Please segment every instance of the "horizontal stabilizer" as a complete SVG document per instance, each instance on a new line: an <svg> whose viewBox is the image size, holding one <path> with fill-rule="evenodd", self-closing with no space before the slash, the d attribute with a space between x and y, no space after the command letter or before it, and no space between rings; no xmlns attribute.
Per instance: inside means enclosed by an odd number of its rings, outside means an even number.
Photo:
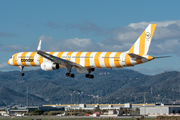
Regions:
<svg viewBox="0 0 180 120"><path fill-rule="evenodd" d="M131 58L135 60L142 59L143 57L133 53L128 53L128 54Z"/></svg>
<svg viewBox="0 0 180 120"><path fill-rule="evenodd" d="M152 57L155 59L163 58L172 57L170 56L163 56L159 57Z"/></svg>

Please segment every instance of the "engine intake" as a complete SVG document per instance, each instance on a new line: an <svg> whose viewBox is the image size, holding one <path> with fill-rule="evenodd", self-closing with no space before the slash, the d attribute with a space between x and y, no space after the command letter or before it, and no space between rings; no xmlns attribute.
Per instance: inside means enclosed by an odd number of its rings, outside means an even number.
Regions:
<svg viewBox="0 0 180 120"><path fill-rule="evenodd" d="M45 71L51 71L59 69L59 64L58 63L44 62L42 63L41 64L41 69Z"/></svg>

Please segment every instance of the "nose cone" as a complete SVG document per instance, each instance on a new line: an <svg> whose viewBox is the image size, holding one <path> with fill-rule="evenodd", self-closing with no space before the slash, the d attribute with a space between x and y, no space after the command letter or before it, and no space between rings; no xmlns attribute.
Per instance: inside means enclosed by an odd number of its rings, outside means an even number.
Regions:
<svg viewBox="0 0 180 120"><path fill-rule="evenodd" d="M154 59L152 56L148 56L148 61L150 61Z"/></svg>
<svg viewBox="0 0 180 120"><path fill-rule="evenodd" d="M11 66L10 61L11 60L13 59L9 59L8 62L9 66L10 64Z"/></svg>

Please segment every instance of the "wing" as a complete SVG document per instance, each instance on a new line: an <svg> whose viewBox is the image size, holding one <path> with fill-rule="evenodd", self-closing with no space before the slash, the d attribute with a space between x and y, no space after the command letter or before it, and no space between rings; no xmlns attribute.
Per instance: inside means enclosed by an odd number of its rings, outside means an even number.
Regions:
<svg viewBox="0 0 180 120"><path fill-rule="evenodd" d="M60 58L57 57L49 54L40 50L41 48L41 40L40 40L37 50L37 54L38 54L43 57L55 63L57 63L61 65L65 65L63 66L68 65L80 67L84 67L79 64L75 63L71 61Z"/></svg>
<svg viewBox="0 0 180 120"><path fill-rule="evenodd" d="M38 54L43 57L55 63L57 63L61 65L65 65L63 66L68 65L82 67L80 64L75 63L71 61L60 58L57 57L49 54L40 50L37 50L37 54Z"/></svg>

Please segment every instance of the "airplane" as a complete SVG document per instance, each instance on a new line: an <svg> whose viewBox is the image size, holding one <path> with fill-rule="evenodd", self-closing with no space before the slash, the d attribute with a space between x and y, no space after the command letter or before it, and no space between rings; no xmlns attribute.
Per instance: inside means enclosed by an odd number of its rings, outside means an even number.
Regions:
<svg viewBox="0 0 180 120"><path fill-rule="evenodd" d="M61 116L61 117L65 116L65 112L62 114L58 114L55 116Z"/></svg>
<svg viewBox="0 0 180 120"><path fill-rule="evenodd" d="M41 50L41 42L42 40L39 41L39 44L36 52L22 52L16 53L8 60L8 64L14 66L18 66L21 70L21 76L25 75L23 71L24 67L29 66L40 66L42 70L47 71L51 71L56 70L60 68L67 68L68 72L66 74L67 77L71 77L72 78L75 76L71 71L72 68L75 68L78 73L86 73L85 77L94 79L94 75L91 74L91 72L95 71L95 68L111 68L109 69L116 68L131 67L135 65L147 62L157 58L163 58L168 57L170 56L159 57L155 57L148 55L147 55L152 38L156 27L156 24L149 24L142 34L139 37L133 45L128 51L122 52L81 52L83 51L75 52L71 51L69 52L65 51L57 52L45 52Z"/></svg>
<svg viewBox="0 0 180 120"><path fill-rule="evenodd" d="M23 117L24 116L24 112L23 114L15 114L15 116Z"/></svg>
<svg viewBox="0 0 180 120"><path fill-rule="evenodd" d="M9 116L9 114L1 113L2 116Z"/></svg>

